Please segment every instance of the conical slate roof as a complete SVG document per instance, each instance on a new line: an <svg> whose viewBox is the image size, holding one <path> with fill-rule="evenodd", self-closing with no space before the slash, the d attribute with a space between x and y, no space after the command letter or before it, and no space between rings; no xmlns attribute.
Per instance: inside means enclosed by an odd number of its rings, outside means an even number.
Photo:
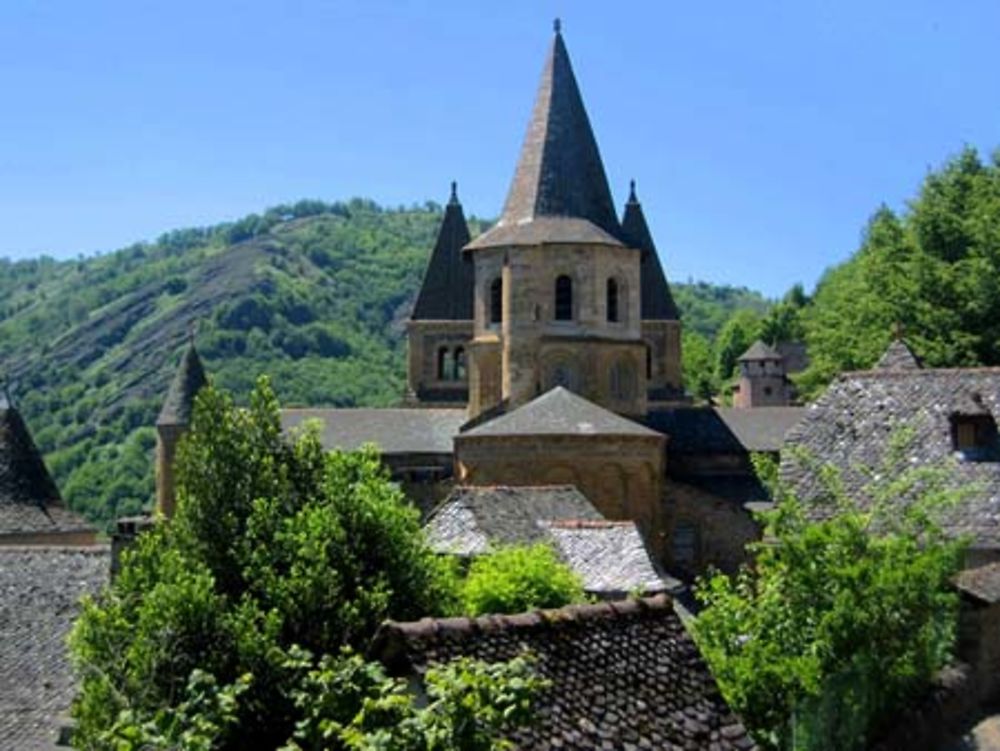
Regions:
<svg viewBox="0 0 1000 751"><path fill-rule="evenodd" d="M462 253L462 249L471 239L461 204L457 197L456 184L452 182L452 192L412 315L413 320L471 320L473 316L474 272L472 259Z"/></svg>
<svg viewBox="0 0 1000 751"><path fill-rule="evenodd" d="M626 244L641 251L640 278L640 311L642 320L675 320L679 318L678 310L674 301L640 203L636 197L635 182L632 182L622 221L622 238Z"/></svg>
<svg viewBox="0 0 1000 751"><path fill-rule="evenodd" d="M192 341L185 352L171 385L157 421L157 425L190 425L196 395L201 388L208 384L204 368Z"/></svg>
<svg viewBox="0 0 1000 751"><path fill-rule="evenodd" d="M784 357L774 348L758 339L738 359L740 361L781 360Z"/></svg>
<svg viewBox="0 0 1000 751"><path fill-rule="evenodd" d="M469 245L470 249L503 245L580 242L619 245L620 228L601 157L557 22L555 36L542 75L533 111L514 176L501 217L496 225Z"/></svg>
<svg viewBox="0 0 1000 751"><path fill-rule="evenodd" d="M898 338L893 340L875 366L875 369L884 370L897 370L918 369L922 368L921 362L904 340Z"/></svg>

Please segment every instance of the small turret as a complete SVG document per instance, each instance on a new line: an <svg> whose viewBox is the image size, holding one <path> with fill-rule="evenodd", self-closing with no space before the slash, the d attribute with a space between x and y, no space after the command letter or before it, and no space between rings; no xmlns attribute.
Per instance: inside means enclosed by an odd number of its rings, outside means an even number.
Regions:
<svg viewBox="0 0 1000 751"><path fill-rule="evenodd" d="M744 408L787 406L791 400L791 385L788 380L783 356L774 348L757 339L738 359L740 376L739 383L735 386L733 402L734 406Z"/></svg>
<svg viewBox="0 0 1000 751"><path fill-rule="evenodd" d="M193 413L195 397L202 387L208 384L203 366L195 348L193 337L185 352L171 385L156 424L158 437L156 463L157 470L156 487L157 496L156 503L157 512L168 519L174 514L176 500L175 493L174 465L178 440L188 431Z"/></svg>

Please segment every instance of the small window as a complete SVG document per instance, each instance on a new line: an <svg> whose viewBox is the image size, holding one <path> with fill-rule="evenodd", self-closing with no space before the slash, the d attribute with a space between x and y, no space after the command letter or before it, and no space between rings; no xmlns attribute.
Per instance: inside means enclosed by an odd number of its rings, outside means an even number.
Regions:
<svg viewBox="0 0 1000 751"><path fill-rule="evenodd" d="M617 280L613 278L607 279L606 298L607 320L610 322L619 322L619 286Z"/></svg>
<svg viewBox="0 0 1000 751"><path fill-rule="evenodd" d="M438 380L449 380L452 368L450 350L446 347L442 347L438 349L437 358L437 376Z"/></svg>
<svg viewBox="0 0 1000 751"><path fill-rule="evenodd" d="M466 361L464 349L462 346L455 349L454 358L454 369L453 374L454 380L463 381L466 377Z"/></svg>
<svg viewBox="0 0 1000 751"><path fill-rule="evenodd" d="M673 563L681 568L690 569L694 567L697 561L698 543L698 529L692 522L679 521L674 528L672 540L672 553Z"/></svg>
<svg viewBox="0 0 1000 751"><path fill-rule="evenodd" d="M951 437L954 451L958 452L966 461L1000 461L1000 442L998 436L997 426L992 416L988 414L967 415L958 414L951 416Z"/></svg>
<svg viewBox="0 0 1000 751"><path fill-rule="evenodd" d="M653 368L652 349L648 342L645 346L646 380L651 380L653 376Z"/></svg>
<svg viewBox="0 0 1000 751"><path fill-rule="evenodd" d="M503 310L503 287L502 279L499 277L492 281L490 286L489 305L489 324L498 324L502 322Z"/></svg>
<svg viewBox="0 0 1000 751"><path fill-rule="evenodd" d="M556 279L555 286L555 320L562 321L573 320L573 300L572 279L566 275L561 275Z"/></svg>

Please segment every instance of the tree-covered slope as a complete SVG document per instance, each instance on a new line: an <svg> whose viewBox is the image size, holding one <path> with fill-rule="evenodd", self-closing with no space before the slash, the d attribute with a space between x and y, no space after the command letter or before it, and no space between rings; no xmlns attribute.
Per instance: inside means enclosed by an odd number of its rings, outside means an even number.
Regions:
<svg viewBox="0 0 1000 751"><path fill-rule="evenodd" d="M73 261L0 261L0 373L10 378L15 396L68 502L101 524L149 504L153 491L154 422L181 350L194 326L200 351L215 383L239 395L248 394L258 374L268 373L284 405L389 405L403 396L405 373L405 323L441 218L441 208L431 202L420 208L386 210L367 200L346 203L299 202L216 227L170 231L155 242L139 244L105 255ZM756 293L700 283L673 286L687 325L712 337L734 309L767 305ZM473 235L480 230L479 222L471 220Z"/></svg>

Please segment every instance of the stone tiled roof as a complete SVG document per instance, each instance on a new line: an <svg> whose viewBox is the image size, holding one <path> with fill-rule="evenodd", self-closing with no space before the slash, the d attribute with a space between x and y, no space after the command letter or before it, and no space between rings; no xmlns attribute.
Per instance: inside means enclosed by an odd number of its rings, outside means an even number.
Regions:
<svg viewBox="0 0 1000 751"><path fill-rule="evenodd" d="M511 435L610 435L657 436L657 432L597 405L563 387L559 386L508 413L501 415L462 434L469 437Z"/></svg>
<svg viewBox="0 0 1000 751"><path fill-rule="evenodd" d="M195 397L200 389L207 384L207 378L202 364L192 341L186 350L172 382L157 421L157 425L189 425L192 417Z"/></svg>
<svg viewBox="0 0 1000 751"><path fill-rule="evenodd" d="M620 246L620 228L601 158L561 34L557 32L544 68L533 111L514 176L502 214L497 224L466 247L472 249L502 245L533 245L542 242L601 242Z"/></svg>
<svg viewBox="0 0 1000 751"><path fill-rule="evenodd" d="M107 581L110 562L108 548L99 546L83 548L35 547L0 547L0 748L21 751L36 751L54 749L61 718L67 714L74 692L74 682L66 654L66 639L82 595L96 593Z"/></svg>
<svg viewBox="0 0 1000 751"><path fill-rule="evenodd" d="M413 320L469 320L473 319L474 272L472 259L461 251L470 239L469 230L453 182L451 198L446 208L445 213L412 314Z"/></svg>
<svg viewBox="0 0 1000 751"><path fill-rule="evenodd" d="M737 359L741 361L778 360L784 359L780 352L771 346L758 339Z"/></svg>
<svg viewBox="0 0 1000 751"><path fill-rule="evenodd" d="M875 366L876 369L898 370L917 369L922 367L921 361L903 339L894 339Z"/></svg>
<svg viewBox="0 0 1000 751"><path fill-rule="evenodd" d="M992 605L1000 602L1000 563L993 563L960 572L956 578L955 583L959 590L986 604Z"/></svg>
<svg viewBox="0 0 1000 751"><path fill-rule="evenodd" d="M322 423L321 440L326 449L354 450L367 443L375 443L383 454L425 453L436 454L451 454L453 450L453 439L467 419L467 411L463 408L424 409L420 408L364 408L350 409L328 408L282 409L281 418L283 429L287 431L298 429L309 420L318 420Z"/></svg>
<svg viewBox="0 0 1000 751"><path fill-rule="evenodd" d="M1000 417L1000 369L919 369L910 367L847 373L839 377L816 402L809 406L802 421L788 435L787 446L803 449L811 459L808 463L788 452L783 452L781 475L803 499L820 499L825 493L810 462L833 465L841 470L846 491L863 503L866 499L865 488L869 481L865 469L881 471L887 459L891 435L905 426L914 433L903 460L907 467L947 466L952 487L974 489L972 497L948 514L944 526L955 534L970 534L974 545L992 548L1000 547L1000 462L967 460L953 451L951 418L955 415L974 413Z"/></svg>
<svg viewBox="0 0 1000 751"><path fill-rule="evenodd" d="M639 201L636 196L634 180L630 187L629 199L626 204L622 222L622 239L628 246L641 250L640 277L640 316L642 320L679 320L679 314Z"/></svg>
<svg viewBox="0 0 1000 751"><path fill-rule="evenodd" d="M572 607L513 616L492 616L383 624L370 651L396 674L422 674L427 667L465 656L490 661L508 660L529 649L537 658L538 672L551 683L535 700L536 722L509 735L516 749L716 749L720 751L754 748L743 727L726 705L709 670L673 608L670 598L660 597Z"/></svg>
<svg viewBox="0 0 1000 751"><path fill-rule="evenodd" d="M707 454L759 452L776 452L782 447L786 434L806 413L805 407L767 407L748 409L701 407L677 407L650 410L645 419L645 424L669 437L669 454Z"/></svg>
<svg viewBox="0 0 1000 751"><path fill-rule="evenodd" d="M81 517L66 508L23 419L16 408L0 409L0 539L7 535L34 535L42 533L66 533L92 531L92 527Z"/></svg>
<svg viewBox="0 0 1000 751"><path fill-rule="evenodd" d="M486 553L492 544L528 544L548 539L546 532L539 524L540 520L575 519L599 521L605 519L583 494L572 485L524 487L490 486L486 487L458 486L434 511L428 519L425 528L431 546L439 552L470 556Z"/></svg>

